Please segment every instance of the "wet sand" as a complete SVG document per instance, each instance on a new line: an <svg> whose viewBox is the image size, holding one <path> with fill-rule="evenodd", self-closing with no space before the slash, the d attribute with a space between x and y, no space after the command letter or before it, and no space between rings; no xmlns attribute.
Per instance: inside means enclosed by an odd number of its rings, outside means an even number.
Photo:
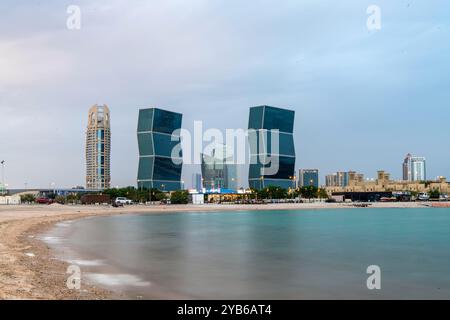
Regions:
<svg viewBox="0 0 450 320"><path fill-rule="evenodd" d="M82 290L70 290L66 287L67 273L67 263L54 259L54 254L47 245L36 239L36 236L51 228L57 222L93 216L101 216L125 214L147 214L183 212L200 212L254 210L293 210L336 209L353 207L349 204L317 203L306 204L238 205L182 205L162 206L158 205L150 206L130 206L122 208L113 208L109 206L81 206L41 205L0 206L0 299L118 299L125 298L118 294L98 287L93 284L83 285ZM375 203L370 207L377 208L418 208L426 206L421 203Z"/></svg>

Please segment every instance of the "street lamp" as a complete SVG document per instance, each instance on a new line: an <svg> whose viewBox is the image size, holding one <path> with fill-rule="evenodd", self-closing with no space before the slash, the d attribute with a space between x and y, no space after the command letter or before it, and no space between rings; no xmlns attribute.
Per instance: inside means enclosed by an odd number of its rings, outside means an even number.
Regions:
<svg viewBox="0 0 450 320"><path fill-rule="evenodd" d="M293 176L289 176L289 178L292 182L291 186L294 187L295 179L297 177Z"/></svg>
<svg viewBox="0 0 450 320"><path fill-rule="evenodd" d="M4 179L5 175L4 173L5 165L5 160L3 160L0 162L2 166L2 193L4 194L6 191L5 183Z"/></svg>

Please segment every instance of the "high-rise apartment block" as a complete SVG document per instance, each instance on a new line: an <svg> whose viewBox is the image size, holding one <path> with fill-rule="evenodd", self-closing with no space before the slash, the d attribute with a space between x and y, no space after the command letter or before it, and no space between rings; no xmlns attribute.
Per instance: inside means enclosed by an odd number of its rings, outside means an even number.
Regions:
<svg viewBox="0 0 450 320"><path fill-rule="evenodd" d="M284 188L291 188L295 187L295 164L296 158L293 135L295 113L294 111L268 106L250 107L249 124L250 166L249 169L249 184L250 188L261 189L271 186L276 186Z"/></svg>
<svg viewBox="0 0 450 320"><path fill-rule="evenodd" d="M313 186L317 188L319 187L319 170L317 169L301 169L299 172L299 185L300 187L304 187Z"/></svg>
<svg viewBox="0 0 450 320"><path fill-rule="evenodd" d="M105 105L101 106L95 105L89 110L88 123L86 134L86 149L85 153L86 159L86 188L89 189L102 190L110 188L111 179L110 176L110 164L111 142L110 115L109 108Z"/></svg>
<svg viewBox="0 0 450 320"><path fill-rule="evenodd" d="M403 165L403 181L426 181L426 157L418 157L408 154L404 160Z"/></svg>
<svg viewBox="0 0 450 320"><path fill-rule="evenodd" d="M236 164L233 163L233 150L222 144L218 144L212 151L212 155L202 154L202 163L201 167L202 171L203 185L205 189L222 189L237 190L237 171Z"/></svg>
<svg viewBox="0 0 450 320"><path fill-rule="evenodd" d="M163 191L172 191L182 189L181 177L182 169L182 156L180 131L182 122L182 114L155 108L149 108L147 109L141 109L139 112L137 135L139 151L139 164L137 182L139 189L150 189L154 188ZM179 147L178 152L175 150Z"/></svg>

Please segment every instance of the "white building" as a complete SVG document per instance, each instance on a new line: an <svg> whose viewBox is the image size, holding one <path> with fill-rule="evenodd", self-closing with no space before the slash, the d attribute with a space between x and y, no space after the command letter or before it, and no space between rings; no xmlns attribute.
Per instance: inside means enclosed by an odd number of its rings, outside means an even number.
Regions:
<svg viewBox="0 0 450 320"><path fill-rule="evenodd" d="M18 205L21 203L21 199L20 196L16 195L12 196L0 196L0 205Z"/></svg>
<svg viewBox="0 0 450 320"><path fill-rule="evenodd" d="M403 181L426 181L426 157L419 157L408 154L405 159L403 163Z"/></svg>

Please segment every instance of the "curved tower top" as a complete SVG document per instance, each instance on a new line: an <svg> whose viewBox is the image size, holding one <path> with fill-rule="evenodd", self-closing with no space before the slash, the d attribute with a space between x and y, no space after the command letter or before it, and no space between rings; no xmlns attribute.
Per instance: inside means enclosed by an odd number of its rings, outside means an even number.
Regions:
<svg viewBox="0 0 450 320"><path fill-rule="evenodd" d="M89 111L88 128L97 127L110 128L110 111L107 105L97 105L97 104L93 106L89 109Z"/></svg>

